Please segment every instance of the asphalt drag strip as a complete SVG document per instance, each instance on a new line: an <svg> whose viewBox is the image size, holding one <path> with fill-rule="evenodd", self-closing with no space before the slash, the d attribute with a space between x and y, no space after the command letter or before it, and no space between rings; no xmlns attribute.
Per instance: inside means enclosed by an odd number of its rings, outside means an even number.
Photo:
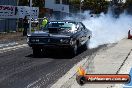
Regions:
<svg viewBox="0 0 132 88"><path fill-rule="evenodd" d="M80 52L76 57L72 58L68 56L65 52L56 52L56 51L48 55L44 55L40 57L34 58L32 54L32 49L25 44L21 44L21 45L10 47L8 47L1 49L0 58L0 88L49 88L58 80L64 75L74 66L85 58L91 56L95 53L102 49L107 49L107 45L103 45L97 48L85 51Z"/></svg>

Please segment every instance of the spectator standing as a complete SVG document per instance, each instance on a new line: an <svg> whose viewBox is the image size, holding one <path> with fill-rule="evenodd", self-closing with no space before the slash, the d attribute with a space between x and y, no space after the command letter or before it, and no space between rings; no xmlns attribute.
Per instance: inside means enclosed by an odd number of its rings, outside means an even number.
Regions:
<svg viewBox="0 0 132 88"><path fill-rule="evenodd" d="M45 28L48 22L48 20L45 16L42 22L42 28Z"/></svg>
<svg viewBox="0 0 132 88"><path fill-rule="evenodd" d="M28 20L26 15L25 18L23 20L23 28L24 26L23 36L27 36L27 30L29 26Z"/></svg>

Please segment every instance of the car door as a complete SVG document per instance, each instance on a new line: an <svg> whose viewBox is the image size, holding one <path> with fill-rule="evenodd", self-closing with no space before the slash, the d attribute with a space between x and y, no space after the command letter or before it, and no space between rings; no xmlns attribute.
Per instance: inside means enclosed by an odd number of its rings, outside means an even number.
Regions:
<svg viewBox="0 0 132 88"><path fill-rule="evenodd" d="M88 31L84 25L80 22L79 25L80 23L80 29L82 33L82 41L81 43L83 46L84 42L85 44L88 39Z"/></svg>
<svg viewBox="0 0 132 88"><path fill-rule="evenodd" d="M82 45L84 41L84 36L83 27L79 22L78 24L79 28L78 26L79 36L79 44Z"/></svg>

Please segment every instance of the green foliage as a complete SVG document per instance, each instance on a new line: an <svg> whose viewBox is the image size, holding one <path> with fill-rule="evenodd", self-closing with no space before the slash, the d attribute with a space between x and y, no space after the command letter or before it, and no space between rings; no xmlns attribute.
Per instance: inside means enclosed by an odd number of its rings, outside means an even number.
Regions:
<svg viewBox="0 0 132 88"><path fill-rule="evenodd" d="M74 13L75 11L75 13L79 11L80 5L80 0L69 0L70 7L70 11Z"/></svg>
<svg viewBox="0 0 132 88"><path fill-rule="evenodd" d="M125 4L127 6L132 5L132 0L127 0Z"/></svg>
<svg viewBox="0 0 132 88"><path fill-rule="evenodd" d="M91 10L91 12L97 14L102 12L106 12L108 9L108 7L109 3L107 1L103 0L84 0L83 5L83 9L86 10Z"/></svg>
<svg viewBox="0 0 132 88"><path fill-rule="evenodd" d="M19 0L19 3L21 3L21 5L26 6L29 4L28 0Z"/></svg>
<svg viewBox="0 0 132 88"><path fill-rule="evenodd" d="M69 0L69 3L72 4L77 5L78 4L79 5L80 4L80 0Z"/></svg>
<svg viewBox="0 0 132 88"><path fill-rule="evenodd" d="M81 4L82 11L83 10L90 10L92 14L93 13L98 13L96 14L103 12L105 12L106 13L108 9L109 3L108 1L104 0L84 0ZM74 6L75 9L76 7L79 11L80 4L80 0L70 0L70 4Z"/></svg>
<svg viewBox="0 0 132 88"><path fill-rule="evenodd" d="M44 0L33 0L33 6L43 8L44 6Z"/></svg>
<svg viewBox="0 0 132 88"><path fill-rule="evenodd" d="M44 8L44 0L32 0L32 2L33 6L42 8L43 6ZM31 0L20 0L19 3L20 3L24 6L29 6L30 2L27 2Z"/></svg>
<svg viewBox="0 0 132 88"><path fill-rule="evenodd" d="M127 12L132 14L132 0L127 0L125 4L124 5L124 10L125 8Z"/></svg>
<svg viewBox="0 0 132 88"><path fill-rule="evenodd" d="M124 7L127 8L128 8L132 6L132 0L127 0L125 3Z"/></svg>

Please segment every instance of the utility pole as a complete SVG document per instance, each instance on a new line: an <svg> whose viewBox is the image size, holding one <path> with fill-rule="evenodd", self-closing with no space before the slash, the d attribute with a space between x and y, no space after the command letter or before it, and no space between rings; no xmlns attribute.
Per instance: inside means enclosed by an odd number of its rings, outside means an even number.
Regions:
<svg viewBox="0 0 132 88"><path fill-rule="evenodd" d="M80 15L81 13L81 6L82 0L80 0Z"/></svg>
<svg viewBox="0 0 132 88"><path fill-rule="evenodd" d="M79 11L79 18L81 21L81 1L83 0L80 0L80 4L79 9L80 13Z"/></svg>
<svg viewBox="0 0 132 88"><path fill-rule="evenodd" d="M19 30L18 27L19 18L18 20L17 18L17 26L16 30ZM17 0L17 6L19 6L19 0Z"/></svg>
<svg viewBox="0 0 132 88"><path fill-rule="evenodd" d="M19 4L19 0L17 0L17 7Z"/></svg>
<svg viewBox="0 0 132 88"><path fill-rule="evenodd" d="M30 18L29 23L29 33L31 33L31 14L32 10L31 12L32 8L32 0L30 0L30 16L29 20Z"/></svg>
<svg viewBox="0 0 132 88"><path fill-rule="evenodd" d="M80 0L80 17L79 17L81 21L81 17L82 9L81 11L82 2L85 0Z"/></svg>

